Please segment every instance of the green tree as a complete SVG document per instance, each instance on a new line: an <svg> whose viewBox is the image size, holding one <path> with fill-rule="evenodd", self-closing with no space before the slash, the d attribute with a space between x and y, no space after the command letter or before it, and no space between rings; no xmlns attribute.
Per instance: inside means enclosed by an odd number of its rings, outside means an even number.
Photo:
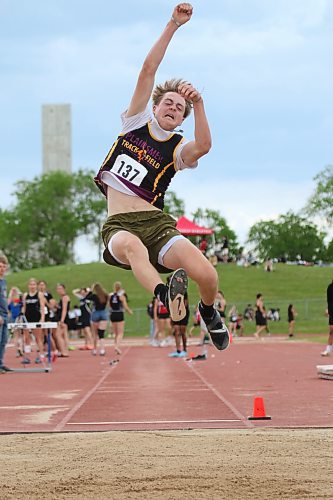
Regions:
<svg viewBox="0 0 333 500"><path fill-rule="evenodd" d="M305 209L308 214L312 215L316 215L323 216L326 220L329 225L333 224L333 165L328 165L320 172L313 178L316 182L316 186L315 190L313 194L309 200Z"/></svg>
<svg viewBox="0 0 333 500"><path fill-rule="evenodd" d="M328 262L333 262L333 238L328 244L326 250L326 258L324 260Z"/></svg>
<svg viewBox="0 0 333 500"><path fill-rule="evenodd" d="M289 211L286 215L282 215L276 220L261 221L255 224L250 228L248 236L248 242L251 243L261 259L274 258L285 258L289 260L295 260L298 255L303 259L309 261L323 258L326 252L324 243L325 233L319 232L318 228L307 219Z"/></svg>
<svg viewBox="0 0 333 500"><path fill-rule="evenodd" d="M102 215L106 215L106 204L92 180L93 173L81 171L71 174L59 171L48 173L39 178L35 178L31 181L19 181L16 185L16 203L12 209L0 213L0 222L1 248L8 256L13 267L17 269L28 269L38 266L45 266L62 264L73 260L73 248L75 239L82 234L90 235L100 229Z"/></svg>
<svg viewBox="0 0 333 500"><path fill-rule="evenodd" d="M175 193L172 191L167 191L165 195L164 201L165 203L164 211L178 219L180 217L184 215L185 211L185 204L183 200L177 197Z"/></svg>
<svg viewBox="0 0 333 500"><path fill-rule="evenodd" d="M76 210L80 215L80 234L90 235L90 239L98 247L98 260L101 260L102 254L102 250L104 247L101 237L101 229L107 217L107 207L106 198L101 193L92 180L94 176L94 172L80 170L75 176L75 190L78 194ZM84 231L86 227L89 231Z"/></svg>
<svg viewBox="0 0 333 500"><path fill-rule="evenodd" d="M215 238L216 242L221 242L222 238L225 237L228 239L229 247L229 251L231 256L235 256L239 251L239 247L236 234L229 226L225 218L221 215L219 211L205 208L207 209L198 208L192 215L196 223L202 226L214 229Z"/></svg>

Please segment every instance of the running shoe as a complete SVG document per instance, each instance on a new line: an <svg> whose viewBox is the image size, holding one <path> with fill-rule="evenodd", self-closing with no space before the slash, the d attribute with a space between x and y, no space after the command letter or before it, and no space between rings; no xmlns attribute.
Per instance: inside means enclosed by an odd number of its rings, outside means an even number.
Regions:
<svg viewBox="0 0 333 500"><path fill-rule="evenodd" d="M171 353L170 354L169 352L168 357L174 358L178 358L181 357L181 355L180 357L181 353L177 351Z"/></svg>
<svg viewBox="0 0 333 500"><path fill-rule="evenodd" d="M179 357L182 358L187 357L187 352L186 351L182 351L179 353Z"/></svg>
<svg viewBox="0 0 333 500"><path fill-rule="evenodd" d="M38 356L35 360L35 364L40 364L41 362L40 356L39 358Z"/></svg>
<svg viewBox="0 0 333 500"><path fill-rule="evenodd" d="M97 353L96 349L93 349L91 352L92 355L95 356L97 355Z"/></svg>
<svg viewBox="0 0 333 500"><path fill-rule="evenodd" d="M167 301L166 305L170 313L171 319L174 321L179 321L185 318L186 314L186 309L184 299L184 295L187 290L188 284L188 278L185 270L181 268L173 272L169 281L168 288Z"/></svg>
<svg viewBox="0 0 333 500"><path fill-rule="evenodd" d="M5 372L9 372L13 371L12 369L4 365L2 367L1 365L1 370L3 370Z"/></svg>
<svg viewBox="0 0 333 500"><path fill-rule="evenodd" d="M207 359L207 355L205 354L198 354L198 355L192 358L189 358L189 360L195 360L193 361L201 360L205 360Z"/></svg>
<svg viewBox="0 0 333 500"><path fill-rule="evenodd" d="M101 356L105 356L106 352L103 348L101 351L100 349L99 355Z"/></svg>
<svg viewBox="0 0 333 500"><path fill-rule="evenodd" d="M30 364L30 359L28 358L24 358L21 362L21 364Z"/></svg>
<svg viewBox="0 0 333 500"><path fill-rule="evenodd" d="M68 348L69 351L73 351L76 350L76 347L72 345L69 345Z"/></svg>
<svg viewBox="0 0 333 500"><path fill-rule="evenodd" d="M205 323L210 337L215 347L219 350L224 350L228 348L230 343L230 335L228 330L226 326L222 321L221 317L218 311L214 309L214 313L212 318L206 321L203 317ZM200 309L200 302L199 307Z"/></svg>
<svg viewBox="0 0 333 500"><path fill-rule="evenodd" d="M330 356L331 352L326 349L325 351L321 352L321 356L325 357Z"/></svg>

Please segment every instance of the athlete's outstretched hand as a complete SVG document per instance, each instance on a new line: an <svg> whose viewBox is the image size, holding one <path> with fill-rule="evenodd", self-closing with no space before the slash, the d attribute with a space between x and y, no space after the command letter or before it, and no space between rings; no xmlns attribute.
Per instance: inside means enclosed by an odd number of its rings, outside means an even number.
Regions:
<svg viewBox="0 0 333 500"><path fill-rule="evenodd" d="M186 82L186 83L179 85L178 90L179 93L184 99L193 103L196 103L202 100L201 94L199 92L191 83Z"/></svg>
<svg viewBox="0 0 333 500"><path fill-rule="evenodd" d="M172 17L174 21L180 25L182 25L189 21L191 17L193 12L193 8L191 4L187 3L181 3L176 6L173 12Z"/></svg>

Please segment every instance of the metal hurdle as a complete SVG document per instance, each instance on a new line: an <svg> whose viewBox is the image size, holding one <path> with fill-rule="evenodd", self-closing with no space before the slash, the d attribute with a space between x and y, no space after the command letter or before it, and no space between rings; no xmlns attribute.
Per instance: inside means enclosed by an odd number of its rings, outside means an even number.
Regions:
<svg viewBox="0 0 333 500"><path fill-rule="evenodd" d="M58 325L57 322L43 322L35 323L23 322L19 323L9 323L8 326L9 330L20 329L20 330L27 329L32 330L36 328L46 329L48 330L47 337L47 343L48 347L47 352L47 365L40 367L30 368L12 368L10 372L19 373L39 373L41 372L48 373L52 371L51 346L51 330L56 329Z"/></svg>

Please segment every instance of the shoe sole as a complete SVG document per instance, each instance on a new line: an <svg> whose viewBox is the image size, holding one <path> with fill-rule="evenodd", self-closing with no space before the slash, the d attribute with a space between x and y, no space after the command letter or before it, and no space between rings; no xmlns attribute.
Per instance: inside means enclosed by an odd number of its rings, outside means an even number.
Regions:
<svg viewBox="0 0 333 500"><path fill-rule="evenodd" d="M226 334L228 338L228 342L225 346L224 343L225 342L215 342L210 331L209 334L211 341L215 347L217 349L221 351L224 350L228 349L230 345L230 334L228 330L227 331L227 332L223 334L223 336L224 338ZM214 334L215 333L216 336L220 336L222 334L220 333L219 333L212 332Z"/></svg>
<svg viewBox="0 0 333 500"><path fill-rule="evenodd" d="M188 284L188 280L187 275L185 270L180 268L175 271L172 275L170 279L168 290L168 304L169 308L170 316L173 321L180 321L184 319L186 315L186 309L184 299L184 295L187 290Z"/></svg>

